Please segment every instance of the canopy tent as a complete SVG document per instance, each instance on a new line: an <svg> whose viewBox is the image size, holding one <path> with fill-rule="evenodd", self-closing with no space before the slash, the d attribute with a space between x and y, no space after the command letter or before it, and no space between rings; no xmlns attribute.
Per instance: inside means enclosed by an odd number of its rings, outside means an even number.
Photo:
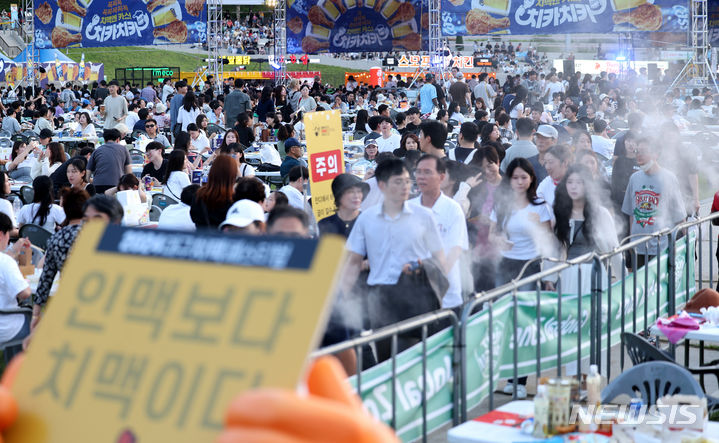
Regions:
<svg viewBox="0 0 719 443"><path fill-rule="evenodd" d="M1 53L0 54L0 60L2 60L4 62L11 62L14 61L5 55Z"/></svg>
<svg viewBox="0 0 719 443"><path fill-rule="evenodd" d="M66 62L75 63L75 61L71 59L60 51L56 49L36 49L37 53L38 53L37 62L42 63L53 63L56 59L59 61ZM12 61L20 63L26 62L26 48L16 57Z"/></svg>

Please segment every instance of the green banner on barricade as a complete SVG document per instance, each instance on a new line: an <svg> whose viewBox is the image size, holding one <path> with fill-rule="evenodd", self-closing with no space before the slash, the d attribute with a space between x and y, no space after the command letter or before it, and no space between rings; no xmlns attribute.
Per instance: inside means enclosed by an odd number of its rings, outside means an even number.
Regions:
<svg viewBox="0 0 719 443"><path fill-rule="evenodd" d="M611 330L611 347L619 343L624 317L624 330L633 330L635 320L637 331L655 323L658 315L666 315L668 304L668 256L665 252L660 258L658 267L656 258L647 266L613 283L610 290L603 290L601 300L602 349L606 350L608 322ZM580 316L577 295L565 294L561 295L561 323L558 317L560 296L555 292L542 292L540 307L540 370L556 368L561 343L561 365L577 361L578 334L581 330L581 357L589 357L591 294L582 295ZM452 420L453 378L452 366L454 335L453 328L449 328L427 339L427 432L433 431ZM396 383L396 427L398 435L403 441L414 441L422 436L422 347L421 343L398 355ZM466 362L467 408L471 409L489 396L490 335L489 330L489 310L485 308L471 317L467 326L465 354ZM494 385L513 376L514 345L513 334L513 297L505 296L493 303L491 347ZM517 297L517 334L518 376L536 374L537 349L537 305L535 292L518 292ZM391 362L387 361L362 372L361 397L366 408L376 417L389 425L392 419L392 376ZM684 300L689 275L688 289L691 294L696 289L694 260L686 261L686 257L694 258L695 235L691 236L688 255L686 238L676 241L675 287L677 300ZM357 377L352 377L349 382L356 388ZM621 273L621 269L612 269L613 274ZM624 286L624 303L622 306L622 286ZM647 312L647 324L645 325L645 300ZM633 295L636 277L636 297ZM587 264L581 270L586 273Z"/></svg>
<svg viewBox="0 0 719 443"><path fill-rule="evenodd" d="M426 373L427 377L427 431L429 432L440 427L452 419L453 397L454 392L453 385L454 375L452 367L454 352L454 328L450 327L426 339L427 357ZM404 441L415 440L422 437L422 389L423 385L422 362L422 344L420 343L399 354L396 360L396 425L397 435ZM388 360L363 372L361 382L361 396L364 406L376 417L384 423L391 424L392 416L392 362ZM354 375L349 381L356 390L357 379Z"/></svg>

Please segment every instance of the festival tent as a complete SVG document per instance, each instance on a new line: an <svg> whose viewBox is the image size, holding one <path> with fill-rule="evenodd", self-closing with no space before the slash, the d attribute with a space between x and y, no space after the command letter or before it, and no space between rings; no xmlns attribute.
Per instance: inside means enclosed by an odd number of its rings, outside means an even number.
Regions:
<svg viewBox="0 0 719 443"><path fill-rule="evenodd" d="M52 63L57 59L58 61L65 62L75 63L75 61L71 59L60 51L56 49L40 49L35 51L38 53L37 62L42 63ZM19 63L26 62L26 47L19 55L12 60Z"/></svg>

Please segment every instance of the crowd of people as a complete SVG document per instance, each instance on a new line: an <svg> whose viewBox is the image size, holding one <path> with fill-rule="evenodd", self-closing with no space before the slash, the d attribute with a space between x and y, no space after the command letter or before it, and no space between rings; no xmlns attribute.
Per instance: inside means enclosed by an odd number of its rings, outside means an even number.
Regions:
<svg viewBox="0 0 719 443"><path fill-rule="evenodd" d="M140 201L148 201L146 183L162 186L162 193L178 202L161 213L158 228L191 230L210 229L228 234L316 236L335 233L347 238L348 259L324 344L345 340L368 328L376 329L438 308L458 308L475 292L491 289L540 270L548 261L574 258L590 252L611 252L625 236L654 233L698 214L698 154L682 144L681 129L716 118L710 90L696 91L686 99L677 91L664 95L654 94L645 72L630 76L565 74L549 70L543 77L532 70L499 81L485 73L463 73L453 68L445 80L429 75L415 81L391 75L384 87L368 87L352 79L335 89L320 82L289 81L288 86L225 81L217 95L214 78L193 89L184 82L123 86L114 81L85 86L67 85L39 90L5 90L16 98L2 106L2 135L16 141L0 175L0 241L14 237L25 224L36 224L53 234L47 245L40 284L32 298L35 309L31 325L18 322L0 340L27 335L38 322L51 287L85 219L100 217L119 224L124 212L116 197L121 192L138 193ZM364 146L359 159L331 183L337 213L315 221L305 152L303 115L332 108L346 115L344 132ZM279 172L285 185L272 190L245 160L245 150L260 138L278 142L262 145L260 169ZM8 201L11 180L31 182L35 195L21 207ZM103 141L77 146L72 153L54 139L63 130ZM138 178L133 171L128 143L144 138L145 165ZM29 296L19 280L1 289L4 303ZM657 245L647 244L627 266L637 268L656 253ZM391 342L377 344L376 362L389 358ZM349 373L356 369L352 351L340 356ZM582 291L575 279L566 278L563 293ZM399 351L414 344L420 337L401 337ZM3 267L8 283L20 272L14 267ZM701 118L696 118L695 100L703 103ZM555 288L556 278L542 282L547 290ZM192 183L195 171L202 171L202 183ZM520 382L518 395L527 395Z"/></svg>

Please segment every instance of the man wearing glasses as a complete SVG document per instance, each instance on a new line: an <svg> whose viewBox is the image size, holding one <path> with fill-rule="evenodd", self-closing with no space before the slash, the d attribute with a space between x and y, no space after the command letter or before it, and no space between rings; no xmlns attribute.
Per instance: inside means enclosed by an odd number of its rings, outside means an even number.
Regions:
<svg viewBox="0 0 719 443"><path fill-rule="evenodd" d="M157 121L151 118L148 118L145 123L145 131L148 135L148 137L154 141L161 143L164 148L168 148L172 146L166 136L158 132L158 128Z"/></svg>

